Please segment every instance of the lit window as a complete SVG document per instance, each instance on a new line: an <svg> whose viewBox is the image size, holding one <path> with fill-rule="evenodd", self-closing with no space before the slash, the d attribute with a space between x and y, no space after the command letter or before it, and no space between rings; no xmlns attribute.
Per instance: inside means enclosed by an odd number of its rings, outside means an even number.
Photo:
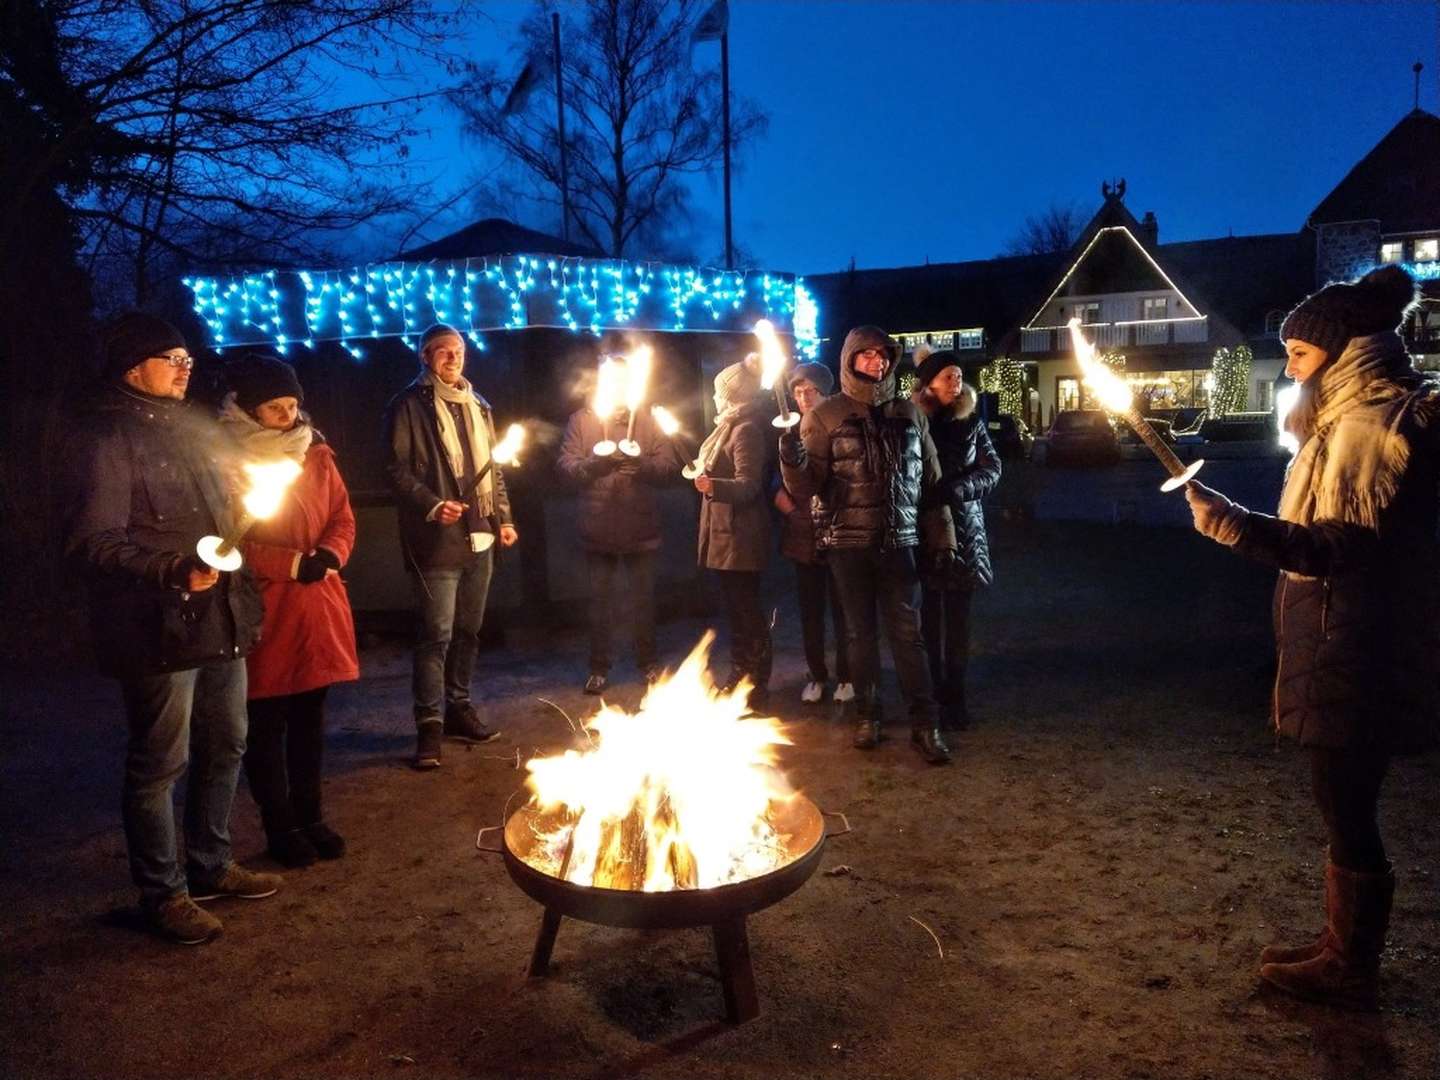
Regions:
<svg viewBox="0 0 1440 1080"><path fill-rule="evenodd" d="M1440 260L1440 238L1428 238L1416 241L1414 258L1415 262Z"/></svg>
<svg viewBox="0 0 1440 1080"><path fill-rule="evenodd" d="M983 345L983 328L959 330L957 334L955 348L961 350L980 349Z"/></svg>
<svg viewBox="0 0 1440 1080"><path fill-rule="evenodd" d="M1403 257L1403 245L1399 241L1382 243L1380 250L1380 261L1383 263L1396 263L1401 261Z"/></svg>
<svg viewBox="0 0 1440 1080"><path fill-rule="evenodd" d="M1143 319L1148 320L1157 320L1167 318L1169 313L1168 306L1168 298L1164 297L1157 298L1144 298L1143 303Z"/></svg>

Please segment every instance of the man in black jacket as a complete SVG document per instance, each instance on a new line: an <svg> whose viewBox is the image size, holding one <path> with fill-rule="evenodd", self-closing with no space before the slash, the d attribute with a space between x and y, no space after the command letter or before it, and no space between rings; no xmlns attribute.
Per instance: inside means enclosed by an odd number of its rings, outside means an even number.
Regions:
<svg viewBox="0 0 1440 1080"><path fill-rule="evenodd" d="M455 328L437 323L422 334L420 356L424 369L388 406L385 426L389 454L388 475L397 498L402 550L414 587L422 625L413 660L414 715L417 727L416 768L429 769L440 765L442 734L467 741L484 742L499 733L486 728L472 702L470 682L493 568L493 542L509 547L518 540L502 472L490 455L496 440L491 408L463 376L466 346Z"/></svg>
<svg viewBox="0 0 1440 1080"><path fill-rule="evenodd" d="M195 902L220 896L263 897L278 891L280 876L247 871L232 861L228 823L247 732L245 658L258 639L262 605L247 570L220 575L194 555L200 537L221 533L232 523L213 425L183 404L193 363L180 332L155 317L132 312L113 323L106 336L105 389L78 448L66 552L82 566L89 586L95 646L102 673L120 679L129 731L122 804L130 867L147 921L162 935L187 945L208 941L221 931L221 922ZM180 869L171 791L188 762L191 766L185 805L186 868Z"/></svg>
<svg viewBox="0 0 1440 1080"><path fill-rule="evenodd" d="M895 400L895 376L899 347L882 329L864 325L848 333L841 351L841 393L825 400L804 416L797 435L793 430L780 437L780 461L785 486L797 502L813 501L817 549L824 551L837 584L846 619L849 662L857 697L857 721L853 742L860 749L874 748L883 737L879 700L876 603L883 618L912 726L912 742L928 763L947 764L951 756L938 728L938 708L921 633L918 546L924 562L953 562L956 543L949 510L940 494L940 466L924 414L909 400Z"/></svg>
<svg viewBox="0 0 1440 1080"><path fill-rule="evenodd" d="M654 604L654 559L661 545L661 531L655 490L677 471L673 459L649 410L640 410L634 418L633 439L639 454L630 455L617 448L605 457L593 452L600 442L619 443L631 427L625 402L617 401L609 416L600 416L592 403L569 417L556 469L581 495L579 511L579 539L586 553L590 582L589 618L590 640L589 672L583 691L590 695L604 692L612 659L611 642L619 577L625 573L636 664L649 684L659 677L655 637Z"/></svg>

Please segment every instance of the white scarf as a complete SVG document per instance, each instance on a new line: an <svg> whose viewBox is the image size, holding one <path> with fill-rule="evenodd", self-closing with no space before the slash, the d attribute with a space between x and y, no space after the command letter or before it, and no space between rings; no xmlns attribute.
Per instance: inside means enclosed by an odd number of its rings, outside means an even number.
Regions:
<svg viewBox="0 0 1440 1080"><path fill-rule="evenodd" d="M418 377L419 384L433 386L438 424L443 445L455 477L459 480L464 476L464 451L460 443L459 432L447 403L462 405L468 411L470 448L477 474L491 458L491 433L470 383L462 377L455 386L449 386L427 369ZM493 515L494 499L494 466L481 479L477 493L480 514L487 517ZM462 499L468 498L468 492L461 492Z"/></svg>
<svg viewBox="0 0 1440 1080"><path fill-rule="evenodd" d="M314 429L304 413L299 413L297 421L289 430L281 431L265 427L248 412L237 404L235 392L230 392L223 399L219 414L219 421L244 447L248 454L260 459L288 457L303 465L306 454L314 436Z"/></svg>
<svg viewBox="0 0 1440 1080"><path fill-rule="evenodd" d="M701 464L703 472L708 472L713 465L718 454L724 445L733 426L746 412L750 402L729 405L725 410L715 416L715 428L702 443L697 454L697 459Z"/></svg>
<svg viewBox="0 0 1440 1080"><path fill-rule="evenodd" d="M1322 369L1297 434L1308 435L1288 470L1279 510L1281 519L1301 525L1330 520L1377 529L1381 513L1394 498L1408 463L1411 446L1400 430L1429 385L1415 375L1402 341L1394 331L1352 339L1337 359Z"/></svg>

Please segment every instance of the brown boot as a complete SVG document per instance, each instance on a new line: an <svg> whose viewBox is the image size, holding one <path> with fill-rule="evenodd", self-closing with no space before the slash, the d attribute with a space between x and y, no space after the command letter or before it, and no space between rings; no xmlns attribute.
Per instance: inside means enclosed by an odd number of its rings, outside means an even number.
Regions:
<svg viewBox="0 0 1440 1080"><path fill-rule="evenodd" d="M884 738L883 725L883 713L878 688L872 687L846 706L853 706L854 716L854 726L852 736L852 744L856 749L875 749Z"/></svg>
<svg viewBox="0 0 1440 1080"><path fill-rule="evenodd" d="M1263 980L1296 997L1344 1008L1374 1011L1378 1002L1378 974L1393 898L1395 879L1392 871L1378 874L1353 872L1330 863L1326 870L1327 929L1322 947L1314 957L1294 963L1266 963L1259 972Z"/></svg>
<svg viewBox="0 0 1440 1080"><path fill-rule="evenodd" d="M1329 941L1328 931L1322 930L1314 942L1299 946L1288 946L1276 943L1265 947L1261 954L1261 967L1273 964L1294 964L1314 959L1324 951Z"/></svg>

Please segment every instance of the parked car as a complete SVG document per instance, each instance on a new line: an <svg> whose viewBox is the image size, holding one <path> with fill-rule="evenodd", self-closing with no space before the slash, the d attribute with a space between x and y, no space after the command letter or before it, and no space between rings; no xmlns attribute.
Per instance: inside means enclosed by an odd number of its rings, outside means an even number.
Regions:
<svg viewBox="0 0 1440 1080"><path fill-rule="evenodd" d="M1115 430L1107 414L1100 410L1065 410L1057 415L1048 435L1046 462L1050 466L1109 465L1119 461L1121 456L1120 447Z"/></svg>
<svg viewBox="0 0 1440 1080"><path fill-rule="evenodd" d="M1023 420L1013 414L1001 413L988 421L987 425L989 436L999 456L1004 460L1027 460L1031 455L1034 443L1034 436Z"/></svg>
<svg viewBox="0 0 1440 1080"><path fill-rule="evenodd" d="M1196 448L1196 453L1207 458L1243 458L1285 456L1289 453L1279 444L1279 434L1274 413L1236 413L1208 419L1202 424L1193 440L1202 444Z"/></svg>

